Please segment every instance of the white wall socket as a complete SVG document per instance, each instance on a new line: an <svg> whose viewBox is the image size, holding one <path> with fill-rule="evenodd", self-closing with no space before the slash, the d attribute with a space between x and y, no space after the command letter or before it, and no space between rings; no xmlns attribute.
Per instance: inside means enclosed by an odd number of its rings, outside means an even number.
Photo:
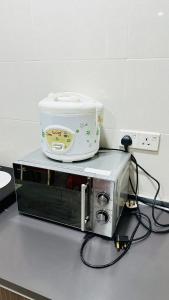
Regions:
<svg viewBox="0 0 169 300"><path fill-rule="evenodd" d="M120 146L121 144L121 140L123 136L128 135L132 138L132 144L130 147L132 148L145 150L152 151L158 151L159 147L160 139L160 133L150 132L143 131L125 130L121 129L120 132Z"/></svg>

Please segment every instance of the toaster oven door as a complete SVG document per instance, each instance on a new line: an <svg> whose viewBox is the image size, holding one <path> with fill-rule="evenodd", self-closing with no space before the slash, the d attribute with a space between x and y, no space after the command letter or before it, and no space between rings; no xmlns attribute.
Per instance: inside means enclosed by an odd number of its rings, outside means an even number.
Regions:
<svg viewBox="0 0 169 300"><path fill-rule="evenodd" d="M20 213L28 215L74 227L84 231L89 226L90 212L90 187L89 180L87 177L55 171L29 166L14 164L14 172L17 189L17 196L18 208Z"/></svg>

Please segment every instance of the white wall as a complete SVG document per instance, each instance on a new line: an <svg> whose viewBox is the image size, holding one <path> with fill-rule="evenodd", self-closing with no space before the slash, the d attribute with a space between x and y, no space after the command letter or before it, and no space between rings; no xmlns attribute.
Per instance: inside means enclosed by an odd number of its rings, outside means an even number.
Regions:
<svg viewBox="0 0 169 300"><path fill-rule="evenodd" d="M161 133L161 140L159 153L155 154L143 152L136 153L138 160L155 176L159 179L162 185L161 199L169 201L169 116L169 0L0 0L0 138L0 164L10 165L13 160L23 155L39 146L39 130L37 102L52 91L75 91L90 95L102 101L105 106L105 117L104 134L102 141L105 146L116 147L120 128L156 131ZM142 177L140 194L151 197L154 190L152 184Z"/></svg>

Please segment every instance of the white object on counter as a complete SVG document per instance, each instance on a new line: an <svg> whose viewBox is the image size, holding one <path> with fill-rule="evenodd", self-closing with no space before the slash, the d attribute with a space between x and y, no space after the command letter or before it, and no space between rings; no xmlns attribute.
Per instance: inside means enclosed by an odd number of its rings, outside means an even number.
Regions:
<svg viewBox="0 0 169 300"><path fill-rule="evenodd" d="M69 92L64 93L50 94L43 100L39 102L41 130L41 139L42 151L50 158L67 162L82 160L92 157L99 149L100 135L100 128L103 117L103 105L99 102L89 97L80 94Z"/></svg>
<svg viewBox="0 0 169 300"><path fill-rule="evenodd" d="M11 180L11 175L9 173L2 171L0 171L0 188L2 188L6 186Z"/></svg>

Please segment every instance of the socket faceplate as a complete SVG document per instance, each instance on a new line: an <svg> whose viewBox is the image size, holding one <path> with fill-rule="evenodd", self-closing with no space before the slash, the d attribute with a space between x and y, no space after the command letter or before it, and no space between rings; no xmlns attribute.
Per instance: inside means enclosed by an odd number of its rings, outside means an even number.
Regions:
<svg viewBox="0 0 169 300"><path fill-rule="evenodd" d="M125 130L121 129L123 130L120 130L120 140L121 142L121 138L125 135L129 135L132 139L132 144L130 147L132 148L145 150L152 151L158 151L159 147L160 139L160 133L150 132L143 131Z"/></svg>

